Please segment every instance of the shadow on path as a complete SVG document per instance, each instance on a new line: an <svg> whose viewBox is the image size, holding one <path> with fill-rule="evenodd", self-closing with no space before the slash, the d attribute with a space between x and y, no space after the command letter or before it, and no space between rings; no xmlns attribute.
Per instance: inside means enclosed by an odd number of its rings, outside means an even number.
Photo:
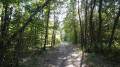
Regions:
<svg viewBox="0 0 120 67"><path fill-rule="evenodd" d="M79 52L81 50L76 46L66 42L64 42L60 44L55 48L55 50L50 52L45 55L42 56L38 55L32 56L34 57L29 57L29 58L26 62L22 63L25 65L20 67L120 67L120 65L107 63L102 59L101 58L97 58L93 53L89 53Z"/></svg>

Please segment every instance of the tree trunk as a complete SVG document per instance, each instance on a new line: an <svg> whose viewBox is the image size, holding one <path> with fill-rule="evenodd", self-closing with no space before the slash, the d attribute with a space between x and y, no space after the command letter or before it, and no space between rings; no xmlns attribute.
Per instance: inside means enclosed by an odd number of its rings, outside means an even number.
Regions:
<svg viewBox="0 0 120 67"><path fill-rule="evenodd" d="M74 32L75 40L75 44L77 44L77 34L75 21L74 19Z"/></svg>
<svg viewBox="0 0 120 67"><path fill-rule="evenodd" d="M86 0L86 4L85 13L85 49L87 45L87 18L88 20L87 15L88 5L87 7L88 3L88 0Z"/></svg>
<svg viewBox="0 0 120 67"><path fill-rule="evenodd" d="M97 47L95 40L94 34L93 30L94 32L93 25L93 11L95 6L96 0L94 0L94 2L92 2L92 0L91 1L91 6L90 19L90 30L91 42L91 46L94 42L95 49L96 51Z"/></svg>
<svg viewBox="0 0 120 67"><path fill-rule="evenodd" d="M48 38L48 31L49 23L50 11L50 2L49 4L48 15L47 22L46 31L45 38L45 42L43 50L44 52L46 49L46 45Z"/></svg>
<svg viewBox="0 0 120 67"><path fill-rule="evenodd" d="M117 25L119 20L120 14L120 9L119 7L119 11L115 20L114 23L111 35L109 42L109 48L110 50L111 46L113 38L116 28Z"/></svg>
<svg viewBox="0 0 120 67"><path fill-rule="evenodd" d="M83 39L84 39L83 35L83 31L81 19L80 15L79 4L79 0L78 2L78 10L79 20L81 33L80 32L81 36L81 46L83 49Z"/></svg>
<svg viewBox="0 0 120 67"><path fill-rule="evenodd" d="M100 46L101 49L101 53L103 53L102 49L103 47L101 41L102 37L101 39L101 31L102 19L101 11L102 5L102 0L99 0L99 26L98 39L98 43L100 43L101 48Z"/></svg>
<svg viewBox="0 0 120 67"><path fill-rule="evenodd" d="M5 48L4 47L5 47L6 43L5 41L7 41L9 39L9 34L8 33L10 32L8 31L9 30L9 14L8 14L8 6L10 5L5 1L6 3L3 3L3 7L5 9L5 11L2 11L2 14L4 14L4 17L1 18L2 23L1 24L3 24L1 25L1 41L0 41L0 51L1 53L0 53L0 66L3 66L3 64L4 63L3 61L5 57ZM7 3L7 4L6 4ZM9 45L9 44L8 45Z"/></svg>
<svg viewBox="0 0 120 67"><path fill-rule="evenodd" d="M74 30L74 44L77 44L77 35L76 26L75 17L75 13L74 11L76 8L75 9L76 5L76 1L74 1L73 8L73 18L74 26L73 24Z"/></svg>

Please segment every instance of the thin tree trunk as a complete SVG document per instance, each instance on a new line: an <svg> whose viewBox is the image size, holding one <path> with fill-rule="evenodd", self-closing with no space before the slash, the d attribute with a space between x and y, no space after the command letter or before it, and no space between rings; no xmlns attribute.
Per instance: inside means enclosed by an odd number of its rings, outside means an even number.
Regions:
<svg viewBox="0 0 120 67"><path fill-rule="evenodd" d="M53 35L53 45L55 45L55 39L56 37L55 38L56 34L55 35L56 24L57 22L56 21L55 10L54 11L54 24ZM54 1L54 7L56 10L55 1L55 0Z"/></svg>
<svg viewBox="0 0 120 67"><path fill-rule="evenodd" d="M53 36L54 30L53 30L51 42L51 46L53 46Z"/></svg>
<svg viewBox="0 0 120 67"><path fill-rule="evenodd" d="M57 31L54 31L53 41L53 45L57 44L56 43L56 36L55 32Z"/></svg>
<svg viewBox="0 0 120 67"><path fill-rule="evenodd" d="M5 0L6 3L3 3L3 7L5 10L6 11L2 11L2 15L3 13L5 17L0 18L2 19L1 22L2 20L1 31L1 35L0 48L1 53L0 54L0 66L5 66L3 64L4 62L3 61L5 57L4 54L5 56L5 51L4 46L6 45L5 40L6 42L9 38L9 33L8 35L9 31L8 32L9 28L9 21L8 23L9 19L8 8L9 4L5 4L7 3ZM8 44L9 46L9 43Z"/></svg>
<svg viewBox="0 0 120 67"><path fill-rule="evenodd" d="M46 49L46 45L48 38L48 31L49 23L50 11L50 2L49 4L48 15L47 22L46 31L45 38L45 42L43 50L44 52Z"/></svg>
<svg viewBox="0 0 120 67"><path fill-rule="evenodd" d="M80 15L79 4L79 0L78 1L78 12L80 25L81 34L80 32L81 36L81 47L83 47L83 32L81 19Z"/></svg>
<svg viewBox="0 0 120 67"><path fill-rule="evenodd" d="M77 34L75 21L74 22L74 32L75 40L75 44L77 44Z"/></svg>
<svg viewBox="0 0 120 67"><path fill-rule="evenodd" d="M91 1L91 6L90 19L90 30L91 42L91 46L93 42L96 50L97 48L97 46L95 41L94 34L93 29L94 31L93 26L93 11L95 6L96 0L94 0L94 2L92 2L92 0Z"/></svg>
<svg viewBox="0 0 120 67"><path fill-rule="evenodd" d="M87 18L88 20L87 15L88 5L87 7L88 3L88 0L86 0L86 4L85 13L85 49L87 45Z"/></svg>
<svg viewBox="0 0 120 67"><path fill-rule="evenodd" d="M19 39L18 37L17 44L15 46L15 67L18 67L19 66L19 62L20 56L19 57L20 53L21 46L22 42L21 44L22 38L22 32L19 33ZM18 9L17 11L18 15L17 13L18 20L17 18L18 22L20 19L20 13ZM18 24L17 23L17 27L20 28L20 25ZM19 0L18 1L18 7L20 3ZM19 7L19 9L20 9L20 8ZM20 23L20 22L19 21L19 23Z"/></svg>
<svg viewBox="0 0 120 67"><path fill-rule="evenodd" d="M55 30L56 26L54 25L56 25L55 12L56 7L55 6L55 0L54 1L54 21L53 30L52 37L51 46L54 45L55 45Z"/></svg>
<svg viewBox="0 0 120 67"><path fill-rule="evenodd" d="M98 43L99 41L101 48L100 46L101 50L101 53L103 53L102 49L103 47L101 41L102 37L101 36L101 31L102 19L101 11L102 5L102 0L99 0L99 26L98 39Z"/></svg>
<svg viewBox="0 0 120 67"><path fill-rule="evenodd" d="M51 46L54 45L55 45L55 29L53 29L52 37ZM55 26L55 21L54 23L54 28Z"/></svg>
<svg viewBox="0 0 120 67"><path fill-rule="evenodd" d="M111 46L113 38L116 28L117 25L119 20L120 14L120 9L119 7L119 11L115 20L114 23L111 35L109 42L109 48L110 50Z"/></svg>
<svg viewBox="0 0 120 67"><path fill-rule="evenodd" d="M74 28L74 43L77 44L77 33L76 28L75 15L74 11L76 8L75 9L76 5L76 1L74 1L73 8L73 16Z"/></svg>
<svg viewBox="0 0 120 67"><path fill-rule="evenodd" d="M41 32L41 49L42 47L42 38L43 40L42 36L43 36Z"/></svg>

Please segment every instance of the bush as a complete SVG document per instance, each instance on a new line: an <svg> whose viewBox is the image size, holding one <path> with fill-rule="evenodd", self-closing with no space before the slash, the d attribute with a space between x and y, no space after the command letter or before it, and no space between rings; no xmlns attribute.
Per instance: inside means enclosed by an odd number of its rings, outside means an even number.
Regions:
<svg viewBox="0 0 120 67"><path fill-rule="evenodd" d="M59 44L61 41L59 38L56 38L56 44Z"/></svg>

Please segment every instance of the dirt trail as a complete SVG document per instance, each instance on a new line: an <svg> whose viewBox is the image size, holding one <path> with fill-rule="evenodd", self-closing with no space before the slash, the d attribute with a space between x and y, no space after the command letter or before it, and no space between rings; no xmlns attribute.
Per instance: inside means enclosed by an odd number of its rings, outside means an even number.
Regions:
<svg viewBox="0 0 120 67"><path fill-rule="evenodd" d="M66 42L61 43L58 47L55 48L58 49L54 51L56 51L55 54L51 54L56 56L53 57L57 57L52 59L48 62L48 63L43 66L46 67L80 67L82 54L81 54L77 51L80 49L73 47L75 45L72 45ZM49 54L49 58L50 60L50 56Z"/></svg>
<svg viewBox="0 0 120 67"><path fill-rule="evenodd" d="M78 51L78 49L73 47L74 46L69 44L65 42L63 43L59 46L58 58L57 61L57 66L55 67L80 67L81 57L81 55Z"/></svg>

